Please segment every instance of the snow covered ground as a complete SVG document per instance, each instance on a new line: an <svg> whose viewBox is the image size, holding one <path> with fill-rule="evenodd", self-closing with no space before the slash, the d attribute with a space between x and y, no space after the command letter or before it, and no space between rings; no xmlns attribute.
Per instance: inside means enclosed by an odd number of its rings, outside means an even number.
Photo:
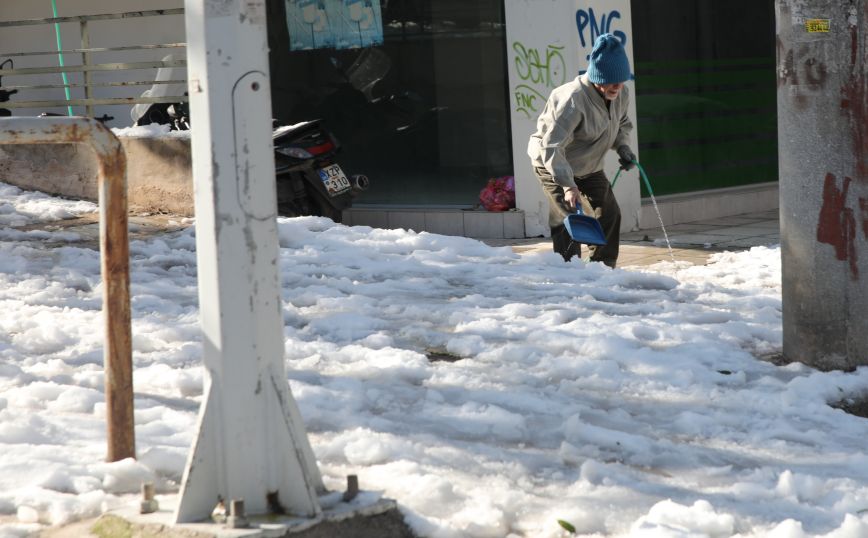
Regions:
<svg viewBox="0 0 868 538"><path fill-rule="evenodd" d="M715 255L708 267L662 264L641 270L611 270L599 264L564 263L554 253L515 255L508 247L492 248L472 239L337 225L321 217L280 220L287 373L329 488L342 489L346 474L359 474L361 486L398 500L407 520L420 535L436 537L567 537L557 520L569 521L580 535L654 537L868 537L868 422L828 405L868 391L868 367L852 373L819 373L799 364L779 367L756 357L781 352L780 252L776 247ZM98 252L76 245L76 234L14 231L11 227L93 211L93 204L64 201L0 185L0 536L24 536L130 502L144 480L154 480L163 494L177 493L202 393L193 229L132 243L132 291L138 460L105 464L101 299Z"/></svg>

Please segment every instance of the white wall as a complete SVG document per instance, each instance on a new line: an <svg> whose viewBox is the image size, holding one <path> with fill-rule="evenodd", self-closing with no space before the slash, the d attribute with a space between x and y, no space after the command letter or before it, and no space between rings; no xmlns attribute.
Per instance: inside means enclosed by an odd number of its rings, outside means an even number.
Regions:
<svg viewBox="0 0 868 538"><path fill-rule="evenodd" d="M517 207L525 212L525 226L527 236L549 235L547 200L534 174L526 151L529 137L535 130L537 119L552 89L574 78L580 70L585 70L594 41L599 34L609 32L626 38L625 48L633 66L632 29L629 0L506 0L506 29L514 163L516 182ZM636 170L622 174L614 189L622 211L622 231L638 229L640 205L639 179ZM638 156L634 82L628 82L631 98L629 115L635 124L630 146ZM610 151L604 168L611 181L618 169L617 155Z"/></svg>
<svg viewBox="0 0 868 538"><path fill-rule="evenodd" d="M114 21L89 21L91 47L108 47L179 42L185 42L184 20L182 14L155 18L137 18ZM56 0L59 17L67 16L178 8L184 7L183 0ZM3 28L0 32L0 62L5 60L4 52L55 51L57 46L54 25ZM52 17L51 0L0 0L0 21L48 18ZM92 54L92 63L149 61L158 60L173 51L180 59L185 57L185 49L158 49L158 50L97 53ZM62 84L61 74L3 77L3 85ZM21 90L12 100L49 100L66 99L63 89ZM81 38L79 22L60 24L63 49L81 49ZM130 125L129 106L99 106L94 110L97 117L105 113L117 118L109 126L122 127ZM57 54L46 56L13 57L15 68L58 66ZM94 80L111 81L127 79L131 76L143 81L155 79L156 69L131 71L132 74L94 73ZM148 86L137 86L128 88L99 88L94 90L94 97L131 97L140 95ZM66 106L46 109L12 109L15 115L35 115L47 111L66 114ZM64 59L66 65L81 65L81 54L65 54ZM84 91L80 88L72 88L71 98L84 98ZM69 82L82 82L81 73L69 73ZM74 114L84 113L84 107L74 107ZM180 78L187 78L183 69Z"/></svg>

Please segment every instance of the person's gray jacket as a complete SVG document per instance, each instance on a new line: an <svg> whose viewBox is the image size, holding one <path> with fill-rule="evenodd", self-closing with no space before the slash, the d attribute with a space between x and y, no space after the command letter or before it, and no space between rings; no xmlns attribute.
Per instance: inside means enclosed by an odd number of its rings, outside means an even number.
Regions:
<svg viewBox="0 0 868 538"><path fill-rule="evenodd" d="M622 145L629 145L629 135L633 127L628 115L629 95L626 86L608 108L605 100L588 80L585 74L553 90L537 122L537 131L529 138L528 153L534 166L545 168L561 187L575 187L573 178L584 176L602 169L606 152Z"/></svg>

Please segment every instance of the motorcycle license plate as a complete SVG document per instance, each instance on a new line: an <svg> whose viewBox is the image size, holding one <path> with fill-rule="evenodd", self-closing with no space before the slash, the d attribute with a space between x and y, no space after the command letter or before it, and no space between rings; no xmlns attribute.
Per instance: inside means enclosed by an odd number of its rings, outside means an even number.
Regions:
<svg viewBox="0 0 868 538"><path fill-rule="evenodd" d="M338 164L333 164L319 170L318 173L330 197L331 196L336 196L350 189L351 187L350 182Z"/></svg>

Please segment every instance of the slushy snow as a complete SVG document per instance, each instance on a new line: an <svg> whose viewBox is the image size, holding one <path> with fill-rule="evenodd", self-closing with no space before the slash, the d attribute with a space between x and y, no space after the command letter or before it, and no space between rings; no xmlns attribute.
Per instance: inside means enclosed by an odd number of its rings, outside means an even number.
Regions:
<svg viewBox="0 0 868 538"><path fill-rule="evenodd" d="M341 491L347 474L358 474L362 488L397 500L408 523L423 537L567 537L558 520L567 521L585 536L692 537L856 538L868 536L868 424L829 405L868 391L868 370L821 373L798 363L780 367L762 359L782 349L780 252L778 247L714 254L707 266L665 263L650 267L611 270L600 264L565 263L555 253L518 254L470 239L407 231L343 226L322 218L279 219L282 295L288 381L302 414L328 488ZM161 496L177 495L203 392L194 232L192 228L131 242L137 460L106 463L99 255L71 233L15 230L20 226L94 211L93 205L0 187L0 536L25 536L135 502L142 481L154 481Z"/></svg>

